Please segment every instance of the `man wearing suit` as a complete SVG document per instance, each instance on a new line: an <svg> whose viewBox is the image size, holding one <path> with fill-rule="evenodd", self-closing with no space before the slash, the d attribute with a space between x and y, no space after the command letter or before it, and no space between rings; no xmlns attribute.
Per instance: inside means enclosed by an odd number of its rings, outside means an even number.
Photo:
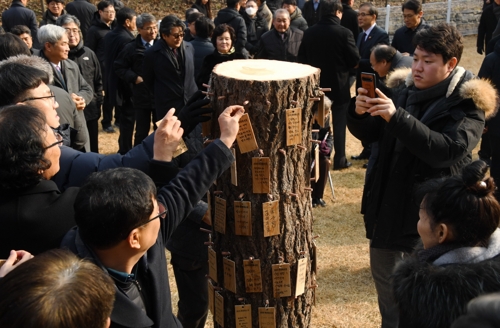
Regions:
<svg viewBox="0 0 500 328"><path fill-rule="evenodd" d="M117 26L104 37L105 51L105 84L107 88L108 98L109 105L114 106L119 115L120 132L119 141L119 153L123 155L132 149L132 141L135 119L135 114L132 102L132 88L127 82L120 79L113 68L114 62L127 43L136 39L132 33L136 30L136 14L134 10L125 6L117 12Z"/></svg>
<svg viewBox="0 0 500 328"><path fill-rule="evenodd" d="M310 27L317 23L320 19L322 15L322 6L320 0L308 0L304 5L302 11L302 15L305 19L307 22L308 27Z"/></svg>
<svg viewBox="0 0 500 328"><path fill-rule="evenodd" d="M37 38L38 25L35 13L30 9L26 8L28 0L13 0L10 8L6 10L2 13L2 26L5 32L10 32L11 28L17 25L22 25L26 26L30 29L32 38L36 48L40 47L39 46Z"/></svg>
<svg viewBox="0 0 500 328"><path fill-rule="evenodd" d="M376 20L378 16L378 12L374 5L370 3L364 3L360 5L358 12L358 24L364 33L360 33L357 40L357 45L359 52L361 58L357 69L356 82L356 90L361 87L361 80L360 78L361 72L375 73L371 67L370 60L371 49L378 44L384 44L389 45L389 37L386 31L376 25ZM363 144L364 148L362 152L358 155L350 157L355 160L368 159L371 152L370 145Z"/></svg>
<svg viewBox="0 0 500 328"><path fill-rule="evenodd" d="M347 160L345 154L346 130L346 114L350 99L349 71L357 65L359 60L359 54L351 31L340 25L343 9L339 0L322 0L322 13L320 21L305 31L299 50L298 57L300 63L308 64L321 69L320 86L324 88L331 88L331 92L325 93L333 102L332 110L334 134L334 147L335 151L333 169L338 170L346 168L352 165Z"/></svg>
<svg viewBox="0 0 500 328"><path fill-rule="evenodd" d="M73 61L68 59L70 49L68 37L65 29L59 26L50 24L41 27L38 32L38 38L43 45L41 50L39 56L48 61L52 67L54 75L54 85L63 89L68 92L75 104L79 115L83 122L85 122L84 110L89 103L94 99L94 93L92 87L86 81L80 72L78 65ZM82 123L87 141L84 148L86 152L90 151L89 136L86 123Z"/></svg>

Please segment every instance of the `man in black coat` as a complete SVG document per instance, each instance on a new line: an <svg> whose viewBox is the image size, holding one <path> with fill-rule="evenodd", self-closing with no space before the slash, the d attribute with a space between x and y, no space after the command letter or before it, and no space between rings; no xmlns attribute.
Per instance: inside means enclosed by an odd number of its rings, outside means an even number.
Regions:
<svg viewBox="0 0 500 328"><path fill-rule="evenodd" d="M290 27L290 17L289 12L285 9L279 9L274 13L273 26L275 28L263 34L257 47L258 49L255 58L260 59L280 60L282 61L297 62L297 58L302 39L304 33L300 30Z"/></svg>
<svg viewBox="0 0 500 328"><path fill-rule="evenodd" d="M304 5L302 11L302 15L305 19L309 28L318 22L322 16L322 4L320 0L308 0Z"/></svg>
<svg viewBox="0 0 500 328"><path fill-rule="evenodd" d="M342 6L339 1L325 0L321 2L323 7L321 19L318 23L306 30L298 54L299 62L321 68L320 87L332 89L325 94L334 102L332 108L335 151L333 169L342 169L352 165L347 161L345 153L346 131L346 113L350 98L349 71L357 65L360 57L351 31L340 25L340 18L342 14Z"/></svg>
<svg viewBox="0 0 500 328"><path fill-rule="evenodd" d="M103 0L98 3L98 11L94 13L92 24L88 30L84 42L85 46L94 51L99 61L103 77L106 77L105 56L105 48L104 37L116 26L116 22L115 18L116 14L115 8L112 1L108 0ZM105 92L102 108L103 114L103 118L101 122L104 131L110 133L116 132L111 124L113 113L113 107L109 102L109 98L107 90L106 79L103 79L103 88ZM115 113L115 119L119 119L117 113Z"/></svg>
<svg viewBox="0 0 500 328"><path fill-rule="evenodd" d="M422 18L423 14L421 2L417 0L407 0L402 6L403 17L405 26L399 28L395 32L391 45L404 55L408 55L412 56L415 49L415 47L412 42L413 38L418 31L419 30L427 27L426 21Z"/></svg>
<svg viewBox="0 0 500 328"><path fill-rule="evenodd" d="M215 26L217 26L224 23L229 25L235 30L236 36L236 41L233 46L234 46L236 51L242 54L248 59L248 52L245 47L247 40L247 32L246 25L244 19L239 12L240 8L240 4L239 0L226 0L227 7L219 11L216 18L214 20Z"/></svg>
<svg viewBox="0 0 500 328"><path fill-rule="evenodd" d="M102 75L98 59L94 52L89 48L84 46L79 27L80 23L76 16L70 15L63 15L56 20L56 24L66 29L68 36L70 51L68 57L72 60L77 63L81 73L85 80L91 87L94 93L94 97L90 103L85 107L84 114L89 135L90 145L90 151L98 153L98 121L101 115L101 105L103 101Z"/></svg>
<svg viewBox="0 0 500 328"><path fill-rule="evenodd" d="M2 26L5 32L10 32L11 28L17 25L25 25L30 29L33 40L34 45L38 50L39 46L38 40L37 38L38 24L35 13L31 9L25 8L29 0L13 0L10 8L2 13Z"/></svg>
<svg viewBox="0 0 500 328"><path fill-rule="evenodd" d="M115 107L115 111L119 114L120 134L118 142L119 146L119 153L123 155L132 148L132 140L135 120L134 115L134 110L132 102L132 90L129 84L119 78L113 68L114 62L127 43L134 41L134 35L131 33L136 30L136 15L135 11L127 7L123 7L117 14L117 26L104 37L105 51L105 75L104 77L106 89L105 91L108 95L108 104Z"/></svg>
<svg viewBox="0 0 500 328"><path fill-rule="evenodd" d="M191 42L193 46L194 50L194 62L195 78L197 77L201 68L204 59L207 55L212 54L215 49L210 39L212 35L214 28L214 24L210 18L206 17L201 17L195 22L196 36Z"/></svg>
<svg viewBox="0 0 500 328"><path fill-rule="evenodd" d="M289 12L290 16L290 27L298 29L304 31L308 28L307 22L302 15L302 13L301 9L297 7L297 2L294 0L284 0L282 6L282 8L287 10Z"/></svg>
<svg viewBox="0 0 500 328"><path fill-rule="evenodd" d="M128 43L120 53L114 63L114 68L115 72L120 79L132 86L133 94L133 104L135 112L136 130L134 141L134 146L139 144L148 136L152 122L154 125L157 120L154 108L153 94L144 82L142 69L144 57L144 53L148 48L152 47L157 38L158 32L155 16L147 13L137 16L137 26L139 34L133 42Z"/></svg>
<svg viewBox="0 0 500 328"><path fill-rule="evenodd" d="M483 52L490 41L496 28L498 23L498 19L500 15L500 0L494 0L484 8L480 18L478 29L477 42L477 51L479 54L483 54ZM488 55L489 51L485 54Z"/></svg>
<svg viewBox="0 0 500 328"><path fill-rule="evenodd" d="M353 34L354 40L357 40L360 32L360 28L358 24L357 13L352 7L354 0L342 0L343 11L341 21L341 25L345 27L350 30ZM352 86L356 79L356 69L352 69L350 72L349 83Z"/></svg>
<svg viewBox="0 0 500 328"><path fill-rule="evenodd" d="M75 0L67 4L66 9L67 13L75 16L79 19L81 26L80 28L83 36L83 40L87 39L86 38L86 33L88 29L91 25L94 14L96 11L96 7L91 3L87 0Z"/></svg>
<svg viewBox="0 0 500 328"><path fill-rule="evenodd" d="M238 121L245 110L240 106L231 106L225 110L219 119L221 130L221 138L213 142L168 184L157 192L154 182L139 171L128 169L116 169L94 174L80 190L75 201L75 220L78 226L67 234L62 244L80 257L90 259L113 277L116 285L116 298L111 316L111 327L132 327L173 328L182 326L172 312L172 308L165 251L165 244L172 233L191 211L193 207L206 192L215 179L230 166L234 159L229 149L235 140L238 129ZM168 172L165 168L182 133L178 122L173 121L172 132L174 143L169 147L170 154L155 154L155 159L150 164L157 185L161 186L167 179ZM164 121L175 119L170 112Z"/></svg>

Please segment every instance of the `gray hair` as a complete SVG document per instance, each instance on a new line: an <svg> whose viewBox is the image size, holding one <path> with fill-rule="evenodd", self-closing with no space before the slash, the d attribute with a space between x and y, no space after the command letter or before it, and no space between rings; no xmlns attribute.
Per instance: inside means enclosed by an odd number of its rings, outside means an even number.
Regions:
<svg viewBox="0 0 500 328"><path fill-rule="evenodd" d="M137 16L136 21L137 28L143 28L144 24L154 22L156 23L156 19L152 14L146 13L140 14L142 15Z"/></svg>
<svg viewBox="0 0 500 328"><path fill-rule="evenodd" d="M284 14L288 17L289 21L291 19L290 16L289 12L285 9L277 9L274 14L273 19L274 19L280 14Z"/></svg>
<svg viewBox="0 0 500 328"><path fill-rule="evenodd" d="M67 24L74 23L80 28L80 22L78 18L76 16L68 14L67 14L60 16L56 21L56 25L59 26L63 26Z"/></svg>
<svg viewBox="0 0 500 328"><path fill-rule="evenodd" d="M42 58L38 56L18 55L16 56L12 56L4 60L0 61L0 67L10 63L18 64L35 68L43 71L48 74L49 78L49 84L53 84L53 71L50 63Z"/></svg>
<svg viewBox="0 0 500 328"><path fill-rule="evenodd" d="M40 44L45 45L46 42L53 44L57 43L58 41L62 39L65 34L66 36L66 30L60 26L49 24L41 27L38 31L37 36L40 43Z"/></svg>

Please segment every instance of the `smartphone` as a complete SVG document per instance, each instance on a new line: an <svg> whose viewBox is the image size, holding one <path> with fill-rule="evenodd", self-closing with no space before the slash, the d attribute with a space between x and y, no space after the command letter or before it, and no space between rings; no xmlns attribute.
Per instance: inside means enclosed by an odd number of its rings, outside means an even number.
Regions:
<svg viewBox="0 0 500 328"><path fill-rule="evenodd" d="M376 77L374 73L361 72L361 84L364 89L368 90L368 92L367 96L371 98L376 98L377 94L375 93L376 85Z"/></svg>

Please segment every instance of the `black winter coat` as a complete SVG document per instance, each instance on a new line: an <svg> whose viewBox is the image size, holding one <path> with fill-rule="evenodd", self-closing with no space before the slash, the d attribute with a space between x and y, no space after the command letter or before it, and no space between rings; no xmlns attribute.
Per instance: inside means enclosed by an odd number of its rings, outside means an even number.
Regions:
<svg viewBox="0 0 500 328"><path fill-rule="evenodd" d="M321 18L321 14L322 10L321 1L319 3L316 12L314 9L314 2L313 0L310 0L306 1L302 9L302 15L306 21L308 26L309 27L310 27L317 23Z"/></svg>
<svg viewBox="0 0 500 328"><path fill-rule="evenodd" d="M315 25L306 30L299 50L298 57L300 63L308 64L321 69L320 82L320 86L324 88L332 88L331 92L325 94L334 102L338 104L343 104L349 102L350 98L349 71L357 65L360 58L351 31L340 25L340 18L332 16L325 17Z"/></svg>
<svg viewBox="0 0 500 328"><path fill-rule="evenodd" d="M153 95L145 82L142 82L138 84L135 83L138 76L143 77L143 66L145 47L142 42L142 38L139 34L134 41L136 42L131 42L126 45L123 50L119 53L118 57L114 62L114 69L117 76L126 83L130 85L130 87L133 91L132 99L134 104L134 108L139 109L152 109L154 102Z"/></svg>
<svg viewBox="0 0 500 328"><path fill-rule="evenodd" d="M191 43L194 49L194 63L195 79L197 78L201 69L204 60L206 56L212 54L215 49L210 39L209 38L203 39L197 36Z"/></svg>
<svg viewBox="0 0 500 328"><path fill-rule="evenodd" d="M298 60L299 49L303 38L304 32L290 27L284 34L285 36L283 40L280 33L273 29L265 33L262 36L258 46L255 58L260 59L278 60L282 61L297 62Z"/></svg>
<svg viewBox="0 0 500 328"><path fill-rule="evenodd" d="M244 11L243 11L242 15L245 21L246 26L247 30L247 41L245 47L252 56L257 50L257 45L262 36L265 32L269 31L268 25L264 18L258 14L252 18Z"/></svg>
<svg viewBox="0 0 500 328"><path fill-rule="evenodd" d="M235 47L236 51L242 53L247 59L248 54L245 48L247 41L247 31L245 21L238 11L235 9L226 7L218 12L217 16L214 21L215 25L217 26L224 23L230 25L235 30L236 36L236 42L232 45Z"/></svg>
<svg viewBox="0 0 500 328"><path fill-rule="evenodd" d="M105 52L105 72L104 70L105 89L109 97L110 104L114 106L120 106L127 100L131 100L132 91L127 83L118 78L114 69L112 69L114 62L118 57L119 54L128 43L133 41L135 36L123 26L118 26L104 36Z"/></svg>
<svg viewBox="0 0 500 328"><path fill-rule="evenodd" d="M487 247L467 247L457 248L445 253L434 261L425 261L419 257L417 253L398 264L392 278L392 283L395 300L399 307L400 317L399 326L407 328L432 328L449 327L460 315L465 314L468 302L474 298L485 294L500 291L500 231L498 228L493 234Z"/></svg>
<svg viewBox="0 0 500 328"><path fill-rule="evenodd" d="M478 77L491 80L492 84L496 87L496 91L500 93L500 42L497 42L495 46L494 51L486 56L482 64L478 74ZM488 133L493 135L500 136L500 115L496 114L487 121L488 127Z"/></svg>
<svg viewBox="0 0 500 328"><path fill-rule="evenodd" d="M480 20L478 28L477 41L476 45L479 50L483 51L488 44L492 37L493 33L497 27L498 19L496 15L495 16L495 11L500 10L499 6L493 1L484 8L480 18Z"/></svg>
<svg viewBox="0 0 500 328"><path fill-rule="evenodd" d="M57 17L54 17L54 16L51 11L47 9L43 15L42 19L40 22L40 27L45 25L50 24L55 25L56 23ZM66 10L64 8L60 16L68 14Z"/></svg>
<svg viewBox="0 0 500 328"><path fill-rule="evenodd" d="M86 0L75 0L68 3L65 8L68 13L75 16L79 19L80 23L80 29L83 36L83 40L86 40L86 35L87 31L91 26L94 15L97 11L96 6ZM95 49L91 49L95 51Z"/></svg>
<svg viewBox="0 0 500 328"><path fill-rule="evenodd" d="M221 54L215 49L213 53L209 55L204 59L200 73L196 80L196 83L199 89L204 90L206 89L202 87L202 83L208 84L213 68L218 64L228 61L239 59L246 59L242 55L236 52L228 55Z"/></svg>
<svg viewBox="0 0 500 328"><path fill-rule="evenodd" d="M20 0L13 0L10 8L2 12L2 26L5 32L10 32L11 28L17 25L25 25L30 29L33 40L33 47L40 48L40 46L37 37L38 27L38 23L34 11L25 7Z"/></svg>
<svg viewBox="0 0 500 328"><path fill-rule="evenodd" d="M183 65L179 65L174 61L172 52L164 40L161 39L146 51L143 66L143 78L149 89L153 91L154 97L155 108L158 118L163 118L170 108L175 108L178 112L197 90L194 77L194 47L188 42L182 42L181 46L178 50Z"/></svg>
<svg viewBox="0 0 500 328"><path fill-rule="evenodd" d="M411 85L401 91L395 104L396 112L388 123L381 118L368 115L357 116L353 107L349 109L347 119L348 128L355 137L367 143L379 142L379 153L371 174L365 184L361 211L364 215L366 237L371 239L371 247L404 251L411 251L419 238L416 228L418 219L419 205L414 198L415 187L426 180L458 173L466 165L471 162L471 153L482 135L486 113L492 113L495 107L495 91L489 83L474 79L473 74L458 66L447 79L428 89L420 90ZM487 101L480 100L479 95L484 98L491 98Z"/></svg>
<svg viewBox="0 0 500 328"><path fill-rule="evenodd" d="M411 56L413 56L414 51L416 47L413 43L413 38L419 30L429 27L428 26L423 18L420 23L413 31L405 26L398 28L395 33L392 41L391 46L395 48L402 53L407 53Z"/></svg>
<svg viewBox="0 0 500 328"><path fill-rule="evenodd" d="M343 10L341 22L341 25L345 27L350 30L353 34L354 40L357 40L361 30L358 24L357 16L357 12L350 6L346 4L343 3L342 6L343 6Z"/></svg>
<svg viewBox="0 0 500 328"><path fill-rule="evenodd" d="M84 113L86 121L99 119L101 115L101 106L103 102L103 93L102 76L99 62L95 53L90 49L83 45L82 39L76 47L70 50L68 58L77 63L81 74L87 83L92 89L95 97L92 100L85 108Z"/></svg>
<svg viewBox="0 0 500 328"><path fill-rule="evenodd" d="M138 274L142 280L147 280L148 284L141 286L148 289L146 293L151 305L150 313L146 314L121 291L116 287L116 297L111 317L111 327L151 327L155 328L174 327L182 327L172 311L171 299L165 251L165 245L168 239L176 228L192 210L194 205L201 199L215 179L228 168L234 159L230 151L219 139L211 144L200 154L166 186L160 189L157 196L158 202L163 204L168 211L168 219L162 220L157 241L138 262ZM80 238L77 229L73 229L66 236L61 246L66 247L82 258L89 258L105 270L96 256ZM163 168L162 163L155 162L150 170L161 177Z"/></svg>
<svg viewBox="0 0 500 328"><path fill-rule="evenodd" d="M194 3L191 7L191 8L195 8L196 9L201 13L207 17L209 18L213 18L208 16L208 12L205 6L206 5L200 5L196 3Z"/></svg>
<svg viewBox="0 0 500 328"><path fill-rule="evenodd" d="M115 22L109 26L102 21L97 11L92 19L92 24L87 31L84 41L85 46L91 49L96 55L99 60L103 77L104 86L106 82L104 78L105 74L105 47L104 38L112 29L116 25Z"/></svg>
<svg viewBox="0 0 500 328"><path fill-rule="evenodd" d="M301 10L297 7L295 11L290 16L291 21L290 22L290 27L303 31L307 30L308 26L307 22L302 15L302 14Z"/></svg>

